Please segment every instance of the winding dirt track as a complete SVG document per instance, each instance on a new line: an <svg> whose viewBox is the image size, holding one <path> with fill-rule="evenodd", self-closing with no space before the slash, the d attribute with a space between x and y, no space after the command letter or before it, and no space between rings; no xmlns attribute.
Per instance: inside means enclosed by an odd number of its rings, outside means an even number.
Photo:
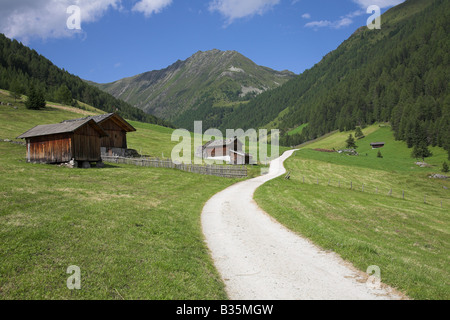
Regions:
<svg viewBox="0 0 450 320"><path fill-rule="evenodd" d="M348 263L343 261L337 254L323 251L315 245L284 227L259 208L253 199L254 191L264 183L285 173L283 162L295 151L289 151L271 163L269 174L238 183L215 195L204 206L202 214L202 228L215 265L225 283L229 298L233 300L296 300L331 299L343 300L403 299L402 295L384 285L375 289L366 285L367 275L357 270Z"/></svg>

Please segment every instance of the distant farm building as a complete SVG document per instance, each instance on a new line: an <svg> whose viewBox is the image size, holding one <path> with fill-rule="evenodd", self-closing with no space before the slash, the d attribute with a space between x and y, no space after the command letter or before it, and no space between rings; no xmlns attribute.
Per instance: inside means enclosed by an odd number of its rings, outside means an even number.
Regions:
<svg viewBox="0 0 450 320"><path fill-rule="evenodd" d="M219 140L213 140L207 143L203 147L203 158L211 158L218 157L229 156L229 152L232 150L242 152L243 145L238 138L231 138L233 139Z"/></svg>
<svg viewBox="0 0 450 320"><path fill-rule="evenodd" d="M241 141L237 138L230 138L232 139L220 140L214 140L210 141L201 147L201 151L199 150L196 155L201 155L203 159L214 160L219 160L224 161L230 164L250 164L252 158L250 155L243 152L243 145Z"/></svg>
<svg viewBox="0 0 450 320"><path fill-rule="evenodd" d="M377 142L369 144L371 145L372 149L376 149L381 148L385 146L385 142Z"/></svg>
<svg viewBox="0 0 450 320"><path fill-rule="evenodd" d="M63 123L47 125L40 125L33 128L18 137L18 139L26 139L27 151L27 162L55 164L62 163L67 163L72 161L80 163L87 166L91 162L102 162L100 147L102 138L109 136L93 119L80 120Z"/></svg>
<svg viewBox="0 0 450 320"><path fill-rule="evenodd" d="M69 123L75 121L86 120L91 119L95 121L108 135L101 139L101 151L102 155L109 156L126 156L128 148L127 141L127 133L136 131L136 129L132 126L120 116L114 113L105 114L97 116L93 116L81 119L69 120L64 121L63 123Z"/></svg>

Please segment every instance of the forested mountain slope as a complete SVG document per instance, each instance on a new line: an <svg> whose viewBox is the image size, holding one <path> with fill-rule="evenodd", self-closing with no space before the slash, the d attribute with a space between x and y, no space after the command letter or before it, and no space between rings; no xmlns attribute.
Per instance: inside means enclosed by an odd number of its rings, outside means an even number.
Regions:
<svg viewBox="0 0 450 320"><path fill-rule="evenodd" d="M264 126L276 119L275 123L278 128L288 130L305 123L309 123L303 133L291 136L285 135L282 140L285 145L296 145L337 129L348 130L374 123L387 121L391 122L397 139L404 140L411 146L423 140L432 145L438 145L450 150L450 103L449 88L450 66L450 1L440 0L409 0L391 9L382 16L382 30L370 30L366 27L361 27L337 49L325 56L323 60L311 69L280 87L262 94L247 104L239 106L224 122L221 127L242 127L247 128Z"/></svg>
<svg viewBox="0 0 450 320"><path fill-rule="evenodd" d="M0 33L0 89L4 89L24 94L27 94L30 88L33 87L39 91L44 93L46 100L59 102L57 97L59 89L67 87L69 90L73 99L86 103L106 112L116 112L125 118L155 124L172 127L170 123L148 114L114 97L87 83L78 77L73 75L66 71L59 68L46 58L15 40L11 40Z"/></svg>

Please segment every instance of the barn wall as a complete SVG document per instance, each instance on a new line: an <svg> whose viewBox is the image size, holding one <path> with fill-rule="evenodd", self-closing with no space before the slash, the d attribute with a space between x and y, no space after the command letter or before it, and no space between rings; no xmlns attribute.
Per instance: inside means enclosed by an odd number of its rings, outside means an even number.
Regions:
<svg viewBox="0 0 450 320"><path fill-rule="evenodd" d="M101 140L101 146L108 148L127 148L126 132L118 125L111 119L108 119L103 122L100 125L109 136L110 137L103 137Z"/></svg>
<svg viewBox="0 0 450 320"><path fill-rule="evenodd" d="M222 146L224 147L207 148L206 150L208 158L209 157L224 156L228 156L229 150L226 146ZM221 151L222 149L222 153L220 156L219 154Z"/></svg>
<svg viewBox="0 0 450 320"><path fill-rule="evenodd" d="M78 129L73 135L73 156L76 161L93 161L93 162L101 160L101 149L99 133L89 125L87 125Z"/></svg>
<svg viewBox="0 0 450 320"><path fill-rule="evenodd" d="M57 135L37 137L27 139L27 162L52 163L61 163L70 161L72 158L72 145L70 135L66 134L61 134Z"/></svg>

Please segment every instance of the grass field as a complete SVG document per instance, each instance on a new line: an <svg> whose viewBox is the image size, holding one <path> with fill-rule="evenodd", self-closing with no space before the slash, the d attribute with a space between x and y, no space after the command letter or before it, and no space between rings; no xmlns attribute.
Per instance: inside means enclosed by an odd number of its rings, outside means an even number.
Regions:
<svg viewBox="0 0 450 320"><path fill-rule="evenodd" d="M25 147L0 142L0 281L0 299L226 299L223 285L214 268L201 232L200 215L204 204L212 195L237 181L222 178L192 174L166 169L152 169L120 165L88 170L63 168L55 166L26 164L24 160ZM68 290L66 286L66 268L74 264L81 268L82 290Z"/></svg>
<svg viewBox="0 0 450 320"><path fill-rule="evenodd" d="M57 166L29 164L25 162L26 147L0 141L0 244L0 299L227 299L224 286L213 265L201 231L200 216L204 203L216 193L236 182L237 180L186 173L177 170L145 168L122 165L108 165L103 169L69 169ZM25 109L23 102L16 102L4 92L0 92L0 101L13 103L17 108L0 105L0 139L11 139L37 125L54 123L87 115L85 110L56 105L37 111ZM129 147L155 157L170 157L172 149L178 142L171 142L172 129L131 121L137 131L128 135ZM82 289L73 291L66 288L67 268L75 264L81 268ZM249 176L259 175L261 166L250 167Z"/></svg>
<svg viewBox="0 0 450 320"><path fill-rule="evenodd" d="M430 168L420 168L414 164L415 160L410 157L411 151L403 142L395 141L389 127L373 126L365 129L366 138L358 141L360 156L356 157L332 153L325 153L311 150L317 148L329 149L342 147L349 132L331 135L303 148L285 163L291 174L291 180L277 179L259 188L254 196L258 204L279 221L291 229L308 238L325 249L334 251L363 271L373 264L380 267L383 282L398 288L413 299L450 299L449 283L450 275L449 259L450 251L450 212L449 181L428 178L429 174L438 173L448 154L441 148L432 148L434 156L425 160L434 166ZM377 158L377 151L370 148L370 142L386 141L386 146L380 150L384 158ZM349 190L352 182L354 190ZM387 195L393 189L392 195Z"/></svg>
<svg viewBox="0 0 450 320"><path fill-rule="evenodd" d="M288 135L301 134L304 128L308 126L308 124L303 124L298 127L288 132Z"/></svg>

